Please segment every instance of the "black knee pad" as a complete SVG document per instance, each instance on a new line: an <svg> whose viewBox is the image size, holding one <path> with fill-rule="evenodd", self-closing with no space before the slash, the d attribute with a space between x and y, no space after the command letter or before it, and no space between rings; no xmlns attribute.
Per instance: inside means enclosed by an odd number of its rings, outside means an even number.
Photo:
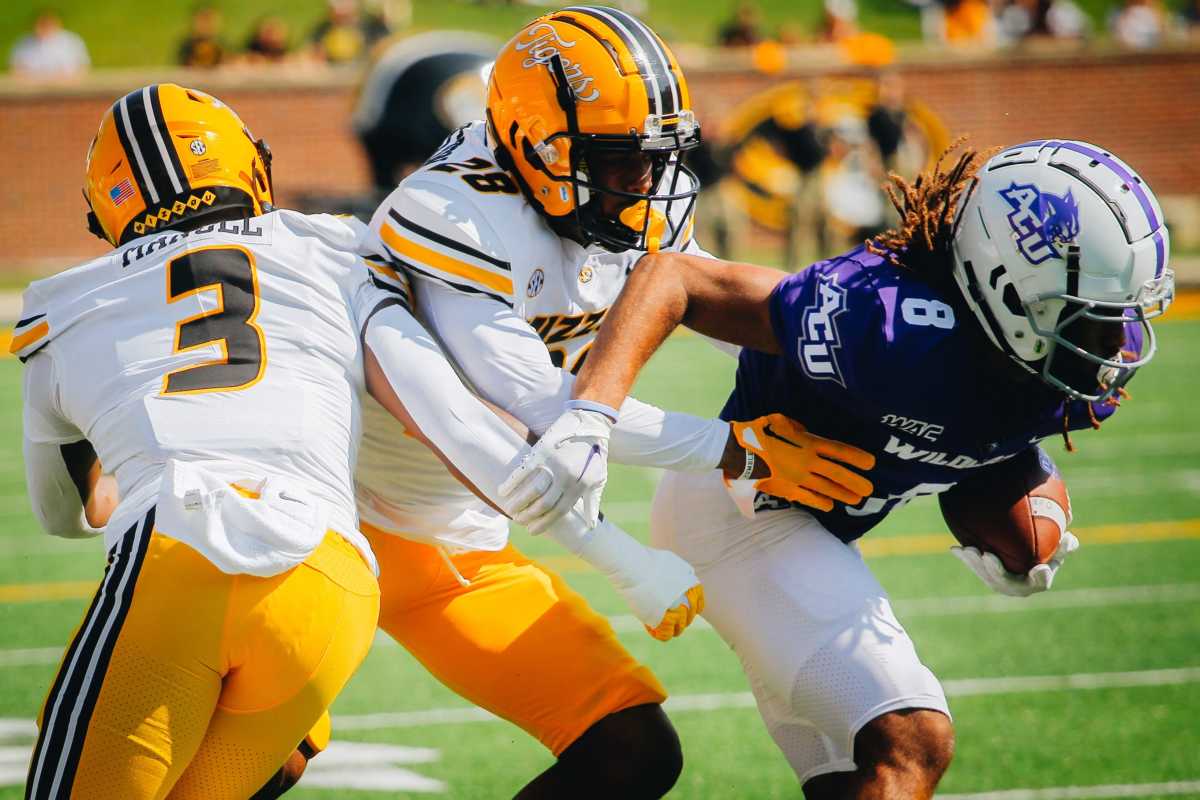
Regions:
<svg viewBox="0 0 1200 800"><path fill-rule="evenodd" d="M682 754L678 737L669 719L658 704L646 704L615 712L595 723L560 755L559 763L570 769L585 770L594 777L597 796L657 800L673 787L682 769Z"/></svg>

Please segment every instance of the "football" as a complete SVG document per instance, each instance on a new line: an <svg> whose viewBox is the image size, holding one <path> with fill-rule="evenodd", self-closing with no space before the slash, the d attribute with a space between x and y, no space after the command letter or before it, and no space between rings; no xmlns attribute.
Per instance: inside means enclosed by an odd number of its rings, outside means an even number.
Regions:
<svg viewBox="0 0 1200 800"><path fill-rule="evenodd" d="M1046 563L1054 554L1071 519L1070 501L1066 486L1052 461L1037 447L987 469L938 495L942 513L951 532L961 544L995 554L1010 573L1024 574L1037 564Z"/></svg>

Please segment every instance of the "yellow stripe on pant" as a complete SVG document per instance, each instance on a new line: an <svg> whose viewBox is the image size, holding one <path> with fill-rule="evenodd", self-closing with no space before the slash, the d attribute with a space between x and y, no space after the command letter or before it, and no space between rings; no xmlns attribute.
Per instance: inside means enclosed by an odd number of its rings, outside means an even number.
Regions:
<svg viewBox="0 0 1200 800"><path fill-rule="evenodd" d="M315 725L368 652L378 615L378 587L372 572L352 546L333 531L304 563L273 578L224 574L192 548L153 529L153 509L114 546L105 577L67 651L43 709L27 789L27 798L114 798L148 800L166 797L244 800L260 788Z"/></svg>

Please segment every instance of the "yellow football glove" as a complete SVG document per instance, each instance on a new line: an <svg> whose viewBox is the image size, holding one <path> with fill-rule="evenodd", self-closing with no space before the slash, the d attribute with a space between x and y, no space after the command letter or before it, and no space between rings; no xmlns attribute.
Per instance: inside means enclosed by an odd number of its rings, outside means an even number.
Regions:
<svg viewBox="0 0 1200 800"><path fill-rule="evenodd" d="M703 612L705 599L702 585L697 584L685 592L682 603L669 609L665 614L661 622L655 628L645 625L647 632L654 638L664 642L681 635L694 620L696 616Z"/></svg>
<svg viewBox="0 0 1200 800"><path fill-rule="evenodd" d="M842 462L862 470L874 468L875 455L854 446L809 433L803 425L784 415L775 413L747 422L731 422L732 429L739 444L764 462L771 472L767 477L756 480L754 485L759 491L825 511L831 510L835 500L852 506L858 504L873 492L873 484L867 479L837 462Z"/></svg>

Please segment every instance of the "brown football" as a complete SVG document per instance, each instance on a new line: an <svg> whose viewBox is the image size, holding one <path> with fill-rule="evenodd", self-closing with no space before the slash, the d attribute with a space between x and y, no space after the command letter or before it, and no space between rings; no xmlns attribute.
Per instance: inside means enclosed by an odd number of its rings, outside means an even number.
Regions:
<svg viewBox="0 0 1200 800"><path fill-rule="evenodd" d="M1036 447L1017 456L990 467L938 495L942 513L951 532L961 544L996 554L1007 570L1015 574L1025 574L1035 565L1049 561L1057 548L1062 535L1071 518L1070 501L1066 486L1051 460Z"/></svg>

